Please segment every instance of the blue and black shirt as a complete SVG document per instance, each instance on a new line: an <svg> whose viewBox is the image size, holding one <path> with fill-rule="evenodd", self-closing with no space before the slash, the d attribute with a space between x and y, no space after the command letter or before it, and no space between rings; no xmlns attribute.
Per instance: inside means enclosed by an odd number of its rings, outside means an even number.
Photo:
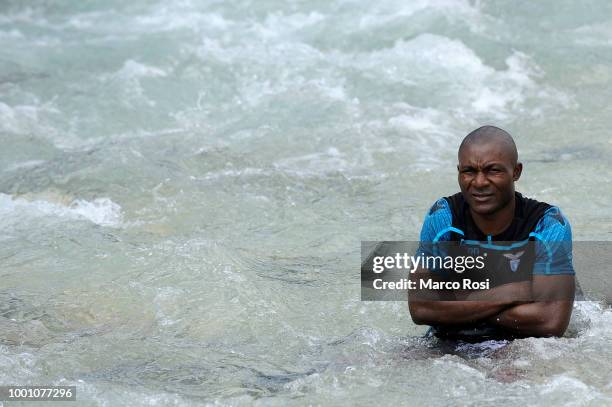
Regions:
<svg viewBox="0 0 612 407"><path fill-rule="evenodd" d="M468 206L461 193L440 199L434 203L425 218L420 237L423 254L427 255L435 243L454 242L480 249L480 253L485 250L507 255L510 272L518 272L513 269L512 259L524 252L529 242L533 242L534 253L530 261L523 261L521 269L535 275L560 274L574 274L572 263L572 234L570 224L559 208L546 203L523 197L520 193L516 192L516 201L514 219L508 228L498 235L485 235L478 227L473 220Z"/></svg>
<svg viewBox="0 0 612 407"><path fill-rule="evenodd" d="M514 218L509 227L498 235L485 235L473 221L468 205L460 192L451 196L442 198L435 202L425 218L420 237L420 246L419 250L421 255L433 255L437 246L460 247L475 255L488 254L489 264L486 272L494 276L492 287L507 283L530 279L534 275L575 275L572 263L572 234L569 222L558 207L524 197L519 193L515 193L516 202ZM441 338L477 341L488 339L507 339L511 336L486 323L481 323L473 326L459 327L433 326L429 333Z"/></svg>

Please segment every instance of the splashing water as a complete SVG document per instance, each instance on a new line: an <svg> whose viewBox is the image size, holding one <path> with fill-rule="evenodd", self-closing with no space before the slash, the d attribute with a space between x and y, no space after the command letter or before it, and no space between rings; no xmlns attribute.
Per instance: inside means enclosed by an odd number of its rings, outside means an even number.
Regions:
<svg viewBox="0 0 612 407"><path fill-rule="evenodd" d="M589 7L566 1L519 5L498 1L241 1L108 1L27 3L10 0L0 4L0 250L0 384L77 385L79 402L95 405L332 405L336 404L479 405L603 405L612 403L612 312L595 300L576 303L570 328L564 338L531 339L446 347L422 338L424 328L412 325L405 303L360 303L357 262L361 240L408 240L417 238L423 216L435 198L456 192L455 153L462 136L482 123L494 123L514 134L526 169L518 189L528 196L559 205L570 220L577 240L612 240L610 111L611 4L602 0L589 1ZM577 269L578 278L594 271Z"/></svg>

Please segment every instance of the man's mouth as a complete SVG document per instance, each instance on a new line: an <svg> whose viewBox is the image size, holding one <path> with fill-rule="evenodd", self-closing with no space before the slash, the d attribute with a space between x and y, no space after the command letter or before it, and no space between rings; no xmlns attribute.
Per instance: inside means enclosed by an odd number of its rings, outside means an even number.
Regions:
<svg viewBox="0 0 612 407"><path fill-rule="evenodd" d="M483 202L487 201L493 197L493 194L491 193L486 194L484 193L473 193L471 194L475 202Z"/></svg>

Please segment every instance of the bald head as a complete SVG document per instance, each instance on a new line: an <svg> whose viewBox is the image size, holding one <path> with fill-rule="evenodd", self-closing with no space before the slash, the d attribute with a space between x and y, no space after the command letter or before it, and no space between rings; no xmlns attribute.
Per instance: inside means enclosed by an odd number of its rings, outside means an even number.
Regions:
<svg viewBox="0 0 612 407"><path fill-rule="evenodd" d="M458 181L465 200L474 216L491 216L507 211L512 212L514 197L514 183L519 180L522 170L522 164L518 162L518 156L516 146L513 139L505 130L492 126L483 126L473 131L466 136L460 146L458 156Z"/></svg>
<svg viewBox="0 0 612 407"><path fill-rule="evenodd" d="M502 129L494 126L487 125L479 128L469 133L463 140L459 148L458 155L460 156L463 149L469 146L476 145L493 144L498 149L502 151L504 155L510 158L513 165L515 165L518 161L518 152L514 141L512 137L509 133Z"/></svg>

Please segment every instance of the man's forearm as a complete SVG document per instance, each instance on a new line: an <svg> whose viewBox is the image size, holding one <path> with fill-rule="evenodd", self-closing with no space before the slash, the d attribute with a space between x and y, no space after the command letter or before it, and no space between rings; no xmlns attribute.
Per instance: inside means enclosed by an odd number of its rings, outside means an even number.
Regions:
<svg viewBox="0 0 612 407"><path fill-rule="evenodd" d="M529 281L518 283L508 284L484 291L468 292L456 291L455 297L459 300L446 301L438 299L431 291L424 293L415 293L409 297L409 308L413 321L418 324L439 325L458 325L476 322L487 319L502 312L506 309L520 303L519 300L524 300L530 289Z"/></svg>
<svg viewBox="0 0 612 407"><path fill-rule="evenodd" d="M518 305L508 308L488 320L493 324L515 334L523 336L562 336L566 329L571 315L571 301L558 301L554 302L536 302Z"/></svg>
<svg viewBox="0 0 612 407"><path fill-rule="evenodd" d="M476 322L499 314L514 304L506 302L478 301L411 301L409 307L412 319L416 324L439 325L458 325Z"/></svg>
<svg viewBox="0 0 612 407"><path fill-rule="evenodd" d="M527 304L517 305L507 309L489 320L493 324L515 334L523 336L562 336L568 326L572 310L575 287L575 277L571 275L556 275L552 276L533 276L533 301Z"/></svg>

